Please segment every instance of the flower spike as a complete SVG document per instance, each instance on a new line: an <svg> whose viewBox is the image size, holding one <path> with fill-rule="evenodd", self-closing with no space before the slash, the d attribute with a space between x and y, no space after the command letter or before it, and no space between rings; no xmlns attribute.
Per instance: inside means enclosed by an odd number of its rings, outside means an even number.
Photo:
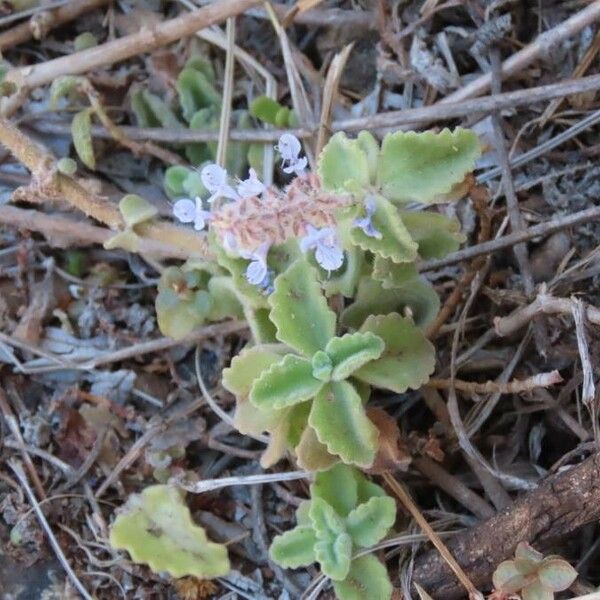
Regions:
<svg viewBox="0 0 600 600"><path fill-rule="evenodd" d="M334 271L342 266L344 258L344 253L339 242L335 228L331 227L325 227L318 229L309 224L306 227L307 234L300 240L300 248L304 252L315 249L315 258L318 264L325 270L329 272Z"/></svg>

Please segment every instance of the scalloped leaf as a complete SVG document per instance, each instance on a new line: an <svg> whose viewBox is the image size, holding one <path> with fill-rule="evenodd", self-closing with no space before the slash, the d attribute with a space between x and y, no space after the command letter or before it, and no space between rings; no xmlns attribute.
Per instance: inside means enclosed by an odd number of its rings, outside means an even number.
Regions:
<svg viewBox="0 0 600 600"><path fill-rule="evenodd" d="M413 240L418 244L418 254L424 260L441 258L452 252L457 251L462 243L466 242L466 237L460 230L461 226L459 221L431 211L399 211L399 215Z"/></svg>
<svg viewBox="0 0 600 600"><path fill-rule="evenodd" d="M338 132L332 136L321 152L318 161L318 173L321 179L323 187L327 190L341 192L357 187L366 187L369 183L369 161L359 142L348 138L344 132Z"/></svg>
<svg viewBox="0 0 600 600"><path fill-rule="evenodd" d="M276 330L269 318L269 310L265 308L252 308L243 300L244 316L250 328L254 341L259 344L276 343Z"/></svg>
<svg viewBox="0 0 600 600"><path fill-rule="evenodd" d="M339 457L333 455L329 453L326 446L319 441L314 430L311 426L307 425L302 434L299 442L294 449L296 455L298 466L305 471L316 472L321 472L330 468L335 464L339 462Z"/></svg>
<svg viewBox="0 0 600 600"><path fill-rule="evenodd" d="M152 218L158 214L157 208L145 199L135 194L127 194L119 201L119 210L127 227L133 227L138 224Z"/></svg>
<svg viewBox="0 0 600 600"><path fill-rule="evenodd" d="M438 133L429 131L420 133L399 131L385 135L383 142L378 167L378 181L383 195L392 200L401 202L414 201L429 203L436 201L438 196L451 192L453 188L464 180L466 175L474 169L476 160L481 154L481 146L475 133L466 129L458 128L452 131L445 129Z"/></svg>
<svg viewBox="0 0 600 600"><path fill-rule="evenodd" d="M210 312L208 316L208 321L216 321L228 318L244 318L244 310L236 292L232 279L228 276L220 275L211 277L208 283L207 290L213 300Z"/></svg>
<svg viewBox="0 0 600 600"><path fill-rule="evenodd" d="M367 159L369 170L369 178L371 183L375 183L376 179L380 148L377 140L369 131L360 131L357 137L357 141L360 147L364 152Z"/></svg>
<svg viewBox="0 0 600 600"><path fill-rule="evenodd" d="M348 574L350 568L352 547L350 535L346 533L342 533L337 536L329 539L325 539L317 541L314 547L316 557L321 567L322 572L333 580L343 580Z"/></svg>
<svg viewBox="0 0 600 600"><path fill-rule="evenodd" d="M376 208L375 213L371 216L371 221L376 230L382 234L380 239L369 236L359 227L352 227L350 234L351 242L384 258L389 258L395 262L402 263L414 261L417 257L418 245L413 240L399 215L395 206L383 197L378 195L372 195Z"/></svg>
<svg viewBox="0 0 600 600"><path fill-rule="evenodd" d="M577 571L565 560L558 558L547 558L542 563L538 570L538 578L541 584L555 592L563 591L568 589L578 577Z"/></svg>
<svg viewBox="0 0 600 600"><path fill-rule="evenodd" d="M285 568L296 568L310 565L312 563L316 562L315 546L317 539L314 529L309 526L298 526L293 529L275 537L272 542L269 551L270 556L276 563Z"/></svg>
<svg viewBox="0 0 600 600"><path fill-rule="evenodd" d="M86 167L95 171L96 163L92 141L91 128L91 121L92 109L87 108L76 113L71 122L71 133L74 147L80 159Z"/></svg>
<svg viewBox="0 0 600 600"><path fill-rule="evenodd" d="M321 498L311 498L311 503L309 512L309 516L314 530L318 539L328 539L336 536L346 531L343 519L337 513L331 505Z"/></svg>
<svg viewBox="0 0 600 600"><path fill-rule="evenodd" d="M261 374L259 378L254 382L249 397L252 404L258 408L267 409L280 409L312 399L325 384L313 376L313 367L310 360L289 354Z"/></svg>
<svg viewBox="0 0 600 600"><path fill-rule="evenodd" d="M333 585L336 595L339 600L363 600L367 599L378 600L390 600L393 592L393 587L388 575L386 567L374 556L370 555L367 555L354 559L351 563L348 576L342 581L334 581Z"/></svg>
<svg viewBox="0 0 600 600"><path fill-rule="evenodd" d="M188 122L199 109L211 106L219 107L221 103L221 97L207 77L206 74L196 69L187 67L182 70L177 78L176 87L183 115Z"/></svg>
<svg viewBox="0 0 600 600"><path fill-rule="evenodd" d="M334 508L334 509L340 516L345 517L357 506L358 500L358 480L363 477L356 469L340 462L328 470L316 475L314 483L310 486L311 498L320 498Z"/></svg>
<svg viewBox="0 0 600 600"><path fill-rule="evenodd" d="M522 600L554 600L554 595L553 591L546 587L537 580L523 587L521 591L521 596Z"/></svg>
<svg viewBox="0 0 600 600"><path fill-rule="evenodd" d="M352 385L345 381L328 383L314 398L309 418L309 423L315 430L319 441L327 446L329 452L338 455L346 463L366 467L372 466L377 449L378 437L377 429L367 417L360 396Z"/></svg>
<svg viewBox="0 0 600 600"><path fill-rule="evenodd" d="M335 334L336 317L334 312L330 310L320 288L317 278L316 270L309 265L304 259L298 259L285 272L276 277L274 284L274 291L269 298L269 303L272 307L270 318L277 328L277 338L305 356L310 357L318 350L324 349L328 342Z"/></svg>
<svg viewBox="0 0 600 600"><path fill-rule="evenodd" d="M419 327L424 328L434 320L439 310L440 304L439 298L431 285L419 278L410 280L404 285L388 289L384 288L381 283L368 277L363 277L360 282L354 302L342 312L341 321L344 326L358 329L367 318L372 315L383 315L395 312L404 313L409 309L415 322Z"/></svg>
<svg viewBox="0 0 600 600"><path fill-rule="evenodd" d="M404 393L408 388L417 389L422 385L427 382L435 367L435 348L422 332L410 319L402 317L396 313L383 316L370 316L361 327L361 331L371 331L383 339L385 343L385 351L381 358L371 362L355 372L353 376L376 387L393 391L397 393Z"/></svg>
<svg viewBox="0 0 600 600"><path fill-rule="evenodd" d="M331 360L333 368L331 375L331 380L336 381L340 381L345 379L362 366L367 363L380 357L384 350L385 345L382 339L373 334L356 332L347 334L341 337L332 338L328 343L325 349Z"/></svg>
<svg viewBox="0 0 600 600"><path fill-rule="evenodd" d="M381 283L384 289L389 289L402 287L413 282L414 280L418 280L418 272L415 263L395 263L391 260L378 256L374 256L372 277Z"/></svg>
<svg viewBox="0 0 600 600"><path fill-rule="evenodd" d="M237 355L233 358L229 367L224 369L222 373L222 383L225 388L237 397L248 398L254 382L263 372L268 370L273 365L281 361L282 356L280 352L275 351L271 346L265 347L258 345L259 346L246 347Z"/></svg>
<svg viewBox="0 0 600 600"><path fill-rule="evenodd" d="M110 531L110 542L113 548L127 550L135 562L148 564L155 573L167 572L174 577L191 575L201 578L212 578L226 575L230 569L226 546L209 541L204 530L193 522L189 509L185 504L181 494L176 488L165 485L155 485L144 489L142 493L130 496L123 512L118 515Z"/></svg>
<svg viewBox="0 0 600 600"><path fill-rule="evenodd" d="M371 547L385 537L391 527L394 523L396 518L396 505L394 500L390 497L374 497L352 510L349 514L346 520L346 524L347 530L351 537L354 545L360 547Z"/></svg>

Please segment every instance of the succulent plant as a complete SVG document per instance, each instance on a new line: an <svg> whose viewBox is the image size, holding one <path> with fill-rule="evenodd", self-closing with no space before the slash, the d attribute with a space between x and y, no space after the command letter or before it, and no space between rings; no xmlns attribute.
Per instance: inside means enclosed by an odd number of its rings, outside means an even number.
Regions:
<svg viewBox="0 0 600 600"><path fill-rule="evenodd" d="M336 596L342 600L357 600L361 598L375 598L385 600L391 597L392 587L383 564L373 555L354 556L357 550L370 548L385 537L395 520L396 514L395 501L386 495L383 489L367 480L360 472L346 465L338 464L327 471L318 473L310 489L311 499L302 503L297 511L297 527L274 538L269 552L274 561L286 568L296 568L318 562L322 572L333 580Z"/></svg>
<svg viewBox="0 0 600 600"><path fill-rule="evenodd" d="M522 600L553 600L555 593L568 589L578 576L577 571L566 561L559 556L545 556L525 542L520 542L517 546L514 559L500 563L493 574L493 583L496 591L508 594L520 593Z"/></svg>

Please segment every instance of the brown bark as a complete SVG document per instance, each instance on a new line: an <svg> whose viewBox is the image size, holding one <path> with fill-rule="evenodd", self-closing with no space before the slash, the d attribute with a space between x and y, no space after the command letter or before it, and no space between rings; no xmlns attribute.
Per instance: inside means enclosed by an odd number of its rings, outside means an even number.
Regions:
<svg viewBox="0 0 600 600"><path fill-rule="evenodd" d="M517 544L521 541L526 541L541 551L548 550L557 542L572 534L583 525L600 519L600 452L565 472L549 478L537 489L525 495L495 516L472 529L458 535L448 542L448 548L476 587L481 590L490 589L492 574L498 564L513 555ZM464 597L464 589L437 551L432 550L420 556L416 561L413 580L421 586L434 597L449 600Z"/></svg>

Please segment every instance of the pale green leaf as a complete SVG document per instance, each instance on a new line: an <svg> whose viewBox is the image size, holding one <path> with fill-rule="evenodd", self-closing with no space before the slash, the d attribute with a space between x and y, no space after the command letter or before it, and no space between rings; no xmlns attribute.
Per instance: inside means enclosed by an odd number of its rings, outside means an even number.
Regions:
<svg viewBox="0 0 600 600"><path fill-rule="evenodd" d="M63 174L68 176L72 176L76 173L77 169L77 163L72 159L68 157L63 157L57 161L56 165L59 172Z"/></svg>
<svg viewBox="0 0 600 600"><path fill-rule="evenodd" d="M409 286L418 279L418 272L415 263L395 263L391 260L380 256L374 256L373 265L372 277L381 283L383 288L387 289L398 288Z"/></svg>
<svg viewBox="0 0 600 600"><path fill-rule="evenodd" d="M367 548L372 546L381 540L386 535L396 519L396 506L395 501L390 497L386 496L384 497L374 497L365 503L361 504L349 513L346 522L347 530L350 535L355 546Z"/></svg>
<svg viewBox="0 0 600 600"><path fill-rule="evenodd" d="M269 551L270 556L276 563L285 568L295 568L307 566L316 561L315 546L317 540L313 527L299 526L293 529L275 537L272 542Z"/></svg>
<svg viewBox="0 0 600 600"><path fill-rule="evenodd" d="M254 99L250 105L249 110L251 115L268 124L275 125L278 112L284 107L277 101L267 96L263 95Z"/></svg>
<svg viewBox="0 0 600 600"><path fill-rule="evenodd" d="M243 349L241 353L237 355L232 359L230 367L223 370L222 375L222 384L229 391L238 397L248 398L254 382L261 374L280 361L282 357L281 353L276 351L270 347L264 347L260 346L247 347Z"/></svg>
<svg viewBox="0 0 600 600"><path fill-rule="evenodd" d="M375 183L376 179L380 148L379 147L379 143L371 133L367 131L360 131L357 137L358 144L365 154L368 163L369 171L369 178L371 183Z"/></svg>
<svg viewBox="0 0 600 600"><path fill-rule="evenodd" d="M366 555L352 560L347 577L342 581L334 581L333 584L336 595L339 600L390 600L393 592L393 587L385 566L374 555Z"/></svg>
<svg viewBox="0 0 600 600"><path fill-rule="evenodd" d="M350 511L356 507L358 501L357 496L358 478L365 478L357 472L354 468L340 462L328 470L317 474L314 483L310 486L311 494L311 498L320 498L333 507L336 512L342 517L346 517Z"/></svg>
<svg viewBox="0 0 600 600"><path fill-rule="evenodd" d="M87 31L80 34L75 38L74 43L74 48L75 52L79 52L87 49L92 48L98 45L98 41L95 35L91 31Z"/></svg>
<svg viewBox="0 0 600 600"><path fill-rule="evenodd" d="M475 162L481 153L481 147L475 133L469 130L458 128L453 131L445 129L438 134L430 131L421 133L400 131L386 135L383 141L379 162L378 181L384 196L395 201L415 201L426 203L436 201L440 195L446 194L463 181L466 175L474 169Z"/></svg>
<svg viewBox="0 0 600 600"><path fill-rule="evenodd" d="M119 201L119 210L127 227L132 227L140 223L150 219L157 215L158 211L155 206L143 198L135 194L127 194Z"/></svg>
<svg viewBox="0 0 600 600"><path fill-rule="evenodd" d="M523 588L530 580L530 578L522 573L520 571L512 560L508 560L500 563L496 568L493 574L492 579L495 589L510 594L517 592Z"/></svg>
<svg viewBox="0 0 600 600"><path fill-rule="evenodd" d="M174 129L183 129L184 125L176 116L170 106L158 96L144 89L137 89L131 96L131 107L137 122L140 127L162 127Z"/></svg>
<svg viewBox="0 0 600 600"><path fill-rule="evenodd" d="M315 378L321 381L326 382L330 382L333 369L333 364L331 358L325 351L319 350L313 356L311 360L312 369L312 373Z"/></svg>
<svg viewBox="0 0 600 600"><path fill-rule="evenodd" d="M557 558L549 558L544 560L538 570L538 577L540 582L545 586L555 592L563 591L569 588L578 577L578 573L567 561Z"/></svg>
<svg viewBox="0 0 600 600"><path fill-rule="evenodd" d="M205 73L192 68L183 68L179 75L176 84L176 89L178 93L183 115L187 121L190 121L195 113L200 109L212 106L219 107L221 103L221 97L207 77Z"/></svg>
<svg viewBox="0 0 600 600"><path fill-rule="evenodd" d="M320 472L328 469L339 462L339 457L333 455L329 453L326 446L319 441L314 430L311 426L307 425L302 434L299 442L294 449L296 455L298 466L305 471L314 472Z"/></svg>
<svg viewBox="0 0 600 600"><path fill-rule="evenodd" d="M127 550L135 562L148 564L155 573L167 572L173 577L192 575L199 578L212 578L226 575L230 568L226 546L209 541L204 530L193 522L190 512L177 489L166 485L156 485L146 488L141 494L131 496L127 502L124 512L118 515L110 531L110 542L113 548Z"/></svg>
<svg viewBox="0 0 600 600"><path fill-rule="evenodd" d="M311 498L311 503L309 512L309 516L314 530L318 539L328 539L340 535L346 531L345 525L343 520L333 507L320 497Z"/></svg>
<svg viewBox="0 0 600 600"><path fill-rule="evenodd" d="M211 310L208 316L208 321L218 321L227 318L244 318L244 311L237 294L231 277L221 275L219 276L212 276L208 283L207 289L213 301Z"/></svg>
<svg viewBox="0 0 600 600"><path fill-rule="evenodd" d="M341 337L332 338L328 343L325 350L330 357L333 368L331 375L332 381L340 381L347 378L356 370L365 364L380 357L385 347L383 340L372 333L357 333L347 334Z"/></svg>
<svg viewBox="0 0 600 600"><path fill-rule="evenodd" d="M280 409L312 399L320 390L324 386L323 382L313 377L311 361L291 354L286 356L279 362L273 365L261 374L259 378L253 384L250 395L250 400L256 407L266 409Z"/></svg>
<svg viewBox="0 0 600 600"><path fill-rule="evenodd" d="M59 100L69 95L77 89L81 85L87 82L85 77L70 75L55 78L50 87L50 109L56 109Z"/></svg>
<svg viewBox="0 0 600 600"><path fill-rule="evenodd" d="M277 338L304 355L310 358L317 350L324 349L329 340L335 335L336 316L329 308L318 283L315 269L310 266L304 259L300 259L295 262L283 273L276 277L274 284L274 291L269 298L269 303L272 308L270 317L277 329Z"/></svg>
<svg viewBox="0 0 600 600"><path fill-rule="evenodd" d="M371 216L371 221L374 227L381 235L380 239L367 235L360 227L352 227L350 235L352 242L365 250L369 250L375 254L399 263L412 262L417 256L417 245L412 238L399 215L396 207L382 196L375 195L371 196L376 208L375 213Z"/></svg>
<svg viewBox="0 0 600 600"><path fill-rule="evenodd" d="M466 242L466 236L460 232L460 222L456 219L449 218L441 214L428 211L399 211L399 215L413 240L418 244L418 254L423 260L441 258L452 252L457 251L462 243Z"/></svg>
<svg viewBox="0 0 600 600"><path fill-rule="evenodd" d="M522 588L521 592L521 596L522 600L554 600L554 592L536 580Z"/></svg>
<svg viewBox="0 0 600 600"><path fill-rule="evenodd" d="M96 167L95 157L93 147L91 131L91 109L85 109L75 114L72 120L71 127L71 133L75 149L79 157L85 166L92 170Z"/></svg>
<svg viewBox="0 0 600 600"><path fill-rule="evenodd" d="M371 331L384 340L385 344L385 351L381 358L367 364L352 375L357 378L376 387L393 391L397 393L403 393L408 389L417 389L427 382L435 367L435 348L419 328L409 319L402 317L395 312L384 316L370 316L361 327L361 331Z"/></svg>
<svg viewBox="0 0 600 600"><path fill-rule="evenodd" d="M269 310L265 308L253 308L246 303L243 298L244 316L249 326L253 338L256 343L261 344L273 343L277 342L275 328L269 317Z"/></svg>
<svg viewBox="0 0 600 600"><path fill-rule="evenodd" d="M211 84L214 84L216 80L216 76L212 62L208 57L201 55L193 55L185 62L184 68L192 69L201 72Z"/></svg>
<svg viewBox="0 0 600 600"><path fill-rule="evenodd" d="M191 172L192 170L182 165L172 165L165 170L163 182L163 186L166 194L172 200L180 198L186 195L183 185L185 180Z"/></svg>
<svg viewBox="0 0 600 600"><path fill-rule="evenodd" d="M351 560L352 545L350 536L346 533L341 533L335 537L319 540L315 544L314 548L316 558L320 565L322 573L334 580L344 580L349 572Z"/></svg>
<svg viewBox="0 0 600 600"><path fill-rule="evenodd" d="M349 139L343 132L339 132L332 136L320 154L318 161L318 172L324 188L331 191L345 191L357 185L363 187L369 185L369 162L366 155L358 141Z"/></svg>
<svg viewBox="0 0 600 600"><path fill-rule="evenodd" d="M338 455L346 463L366 467L371 466L374 460L378 442L378 431L366 415L360 396L351 384L344 382L332 382L324 387L314 399L309 417L309 423L315 430L319 441L327 446L330 453Z"/></svg>

